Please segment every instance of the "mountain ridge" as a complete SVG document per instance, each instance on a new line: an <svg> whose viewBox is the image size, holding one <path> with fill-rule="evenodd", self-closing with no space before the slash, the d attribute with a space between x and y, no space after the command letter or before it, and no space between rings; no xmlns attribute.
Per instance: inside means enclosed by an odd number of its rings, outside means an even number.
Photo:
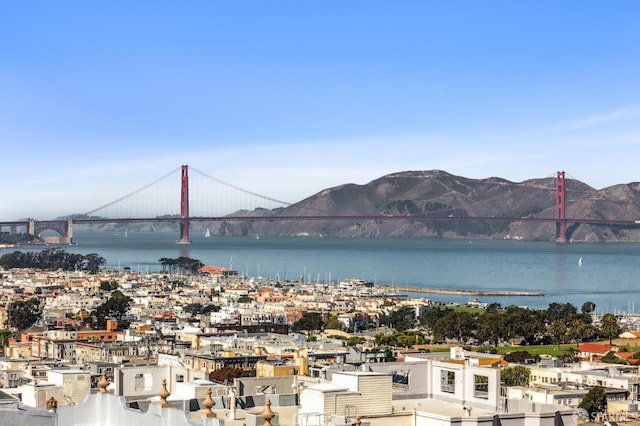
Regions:
<svg viewBox="0 0 640 426"><path fill-rule="evenodd" d="M376 215L423 214L484 217L555 217L555 177L529 179L521 182L515 182L499 177L476 179L459 176L440 170L399 171L382 176L362 185L349 183L325 189L279 211L273 215L296 216L317 215L321 212L330 215L367 214ZM253 227L261 235L288 236L361 237L416 237L517 239L555 241L555 224L540 222L471 222L406 220L402 221L364 221L360 223L347 223L340 221L291 222L286 224L274 222L256 222ZM633 220L640 218L640 183L620 184L598 190L576 179L566 179L566 218L587 219L587 218ZM572 241L640 241L640 229L609 226L568 224L568 234Z"/></svg>
<svg viewBox="0 0 640 426"><path fill-rule="evenodd" d="M347 183L324 189L289 206L272 210L261 208L236 212L228 216L276 217L281 216L301 218L305 216L316 216L315 220L274 220L202 222L191 221L191 232L204 232L208 227L212 235L302 237L344 237L375 238L379 237L422 238L516 239L521 240L555 241L556 226L554 222L424 220L319 220L317 216L342 216L356 215L367 216L418 214L426 216L519 218L528 217L555 218L556 177L528 179L519 183L495 176L481 179L467 178L436 169L394 172L377 178L365 184ZM640 183L618 184L598 190L576 179L565 179L566 218L575 219L610 219L634 221L640 219ZM612 226L577 224L567 223L567 237L574 242L640 242L640 226ZM148 224L139 230L173 230L174 224Z"/></svg>

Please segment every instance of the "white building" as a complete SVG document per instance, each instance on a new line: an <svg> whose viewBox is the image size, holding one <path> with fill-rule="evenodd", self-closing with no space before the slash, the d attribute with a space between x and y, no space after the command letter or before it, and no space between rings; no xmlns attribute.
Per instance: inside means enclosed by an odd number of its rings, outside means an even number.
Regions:
<svg viewBox="0 0 640 426"><path fill-rule="evenodd" d="M510 399L502 396L500 369L488 366L482 367L474 364L473 360L453 360L446 361L429 360L412 362L410 369L403 370L400 363L394 363L393 371L388 374L380 372L333 372L331 383L322 383L302 388L300 396L301 405L298 416L298 423L302 425L351 425L356 417L360 417L363 424L374 426L487 426L498 424L504 426L554 426L558 424L569 426L576 425L575 409L530 400ZM405 396L396 391L397 400L392 398L392 387L396 385L394 376L404 372L402 385L420 396L412 397L407 391Z"/></svg>
<svg viewBox="0 0 640 426"><path fill-rule="evenodd" d="M155 365L142 365L117 368L114 374L114 382L112 386L116 395L126 397L130 400L139 399L144 399L156 393L160 387L163 380L168 379L167 382L169 389L174 389L181 383L187 383L205 379L206 373L202 371L199 371L178 366L165 365L161 366Z"/></svg>
<svg viewBox="0 0 640 426"><path fill-rule="evenodd" d="M334 372L331 383L321 383L308 387L301 394L300 410L298 416L299 424L318 425L323 425L325 421L336 416L343 418L353 418L357 416L377 416L386 415L392 412L391 397L392 388L391 375L372 372Z"/></svg>
<svg viewBox="0 0 640 426"><path fill-rule="evenodd" d="M59 405L73 405L82 403L91 392L91 373L87 371L68 369L70 370L49 370L47 380L45 381L33 381L19 387L18 390L22 397L22 401L24 405L32 407L45 407L46 403L49 398L54 397L58 401Z"/></svg>

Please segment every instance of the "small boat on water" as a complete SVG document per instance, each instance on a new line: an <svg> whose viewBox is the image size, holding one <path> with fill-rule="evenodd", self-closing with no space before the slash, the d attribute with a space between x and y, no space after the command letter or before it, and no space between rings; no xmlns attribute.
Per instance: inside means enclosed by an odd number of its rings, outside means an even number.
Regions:
<svg viewBox="0 0 640 426"><path fill-rule="evenodd" d="M209 228L207 228L204 236L208 238L208 237L212 236L210 234L210 232Z"/></svg>
<svg viewBox="0 0 640 426"><path fill-rule="evenodd" d="M581 256L578 261L578 265L581 266L583 265L583 260Z"/></svg>
<svg viewBox="0 0 640 426"><path fill-rule="evenodd" d="M128 231L125 230L123 237L124 238L128 238Z"/></svg>
<svg viewBox="0 0 640 426"><path fill-rule="evenodd" d="M257 240L260 239L259 235L257 234L256 233L256 238Z"/></svg>

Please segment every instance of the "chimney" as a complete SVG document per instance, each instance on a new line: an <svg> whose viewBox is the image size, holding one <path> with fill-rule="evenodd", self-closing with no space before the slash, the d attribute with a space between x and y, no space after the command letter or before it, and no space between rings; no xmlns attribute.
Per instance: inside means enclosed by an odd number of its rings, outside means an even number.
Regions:
<svg viewBox="0 0 640 426"><path fill-rule="evenodd" d="M107 320L106 324L106 328L108 332L116 331L117 329L117 324L118 324L116 320Z"/></svg>

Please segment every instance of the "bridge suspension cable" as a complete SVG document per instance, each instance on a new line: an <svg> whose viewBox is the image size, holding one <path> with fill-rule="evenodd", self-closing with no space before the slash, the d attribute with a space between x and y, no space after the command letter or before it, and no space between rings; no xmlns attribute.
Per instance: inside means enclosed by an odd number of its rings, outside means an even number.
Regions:
<svg viewBox="0 0 640 426"><path fill-rule="evenodd" d="M232 184L210 175L192 166L189 166L190 170L195 172L202 176L212 180L218 183L244 193L250 195L266 200L288 206L292 205L292 203L280 200L257 193L240 187Z"/></svg>
<svg viewBox="0 0 640 426"><path fill-rule="evenodd" d="M179 167L175 169L157 179L150 183L136 190L113 201L103 205L88 212L84 213L84 215L88 216L96 212L112 206L120 202L141 192L153 186L159 182L165 179L181 170L181 168Z"/></svg>

